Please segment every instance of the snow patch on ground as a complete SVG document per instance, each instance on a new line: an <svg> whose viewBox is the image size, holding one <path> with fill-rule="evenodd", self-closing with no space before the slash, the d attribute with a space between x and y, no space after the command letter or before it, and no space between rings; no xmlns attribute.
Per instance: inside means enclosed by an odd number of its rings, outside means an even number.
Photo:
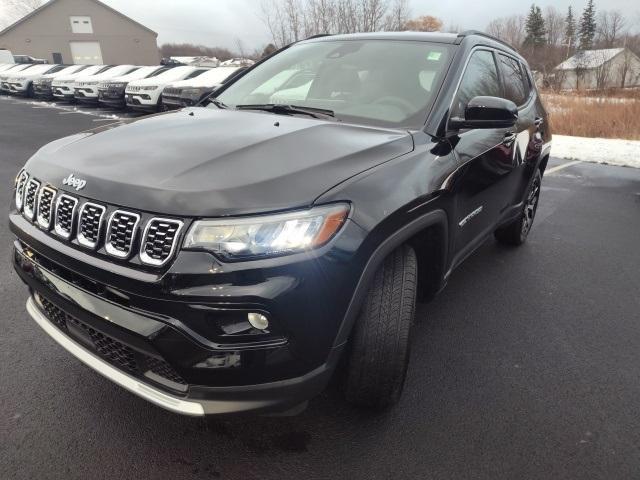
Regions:
<svg viewBox="0 0 640 480"><path fill-rule="evenodd" d="M577 160L588 162L640 168L640 141L632 140L576 137L557 135L553 135L551 153L552 156L566 159Z"/></svg>

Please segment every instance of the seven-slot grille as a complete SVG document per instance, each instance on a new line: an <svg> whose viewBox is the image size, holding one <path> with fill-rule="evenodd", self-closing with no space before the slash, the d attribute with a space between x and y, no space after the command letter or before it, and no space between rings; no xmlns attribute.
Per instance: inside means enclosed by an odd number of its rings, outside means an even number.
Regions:
<svg viewBox="0 0 640 480"><path fill-rule="evenodd" d="M43 187L40 191L38 198L37 221L38 225L45 229L51 228L54 198L56 194L56 190L50 187Z"/></svg>
<svg viewBox="0 0 640 480"><path fill-rule="evenodd" d="M174 255L184 223L180 220L163 218L152 218L147 222L143 232L140 226L141 216L137 213L117 209L110 214L109 221L105 221L109 207L88 201L81 204L79 199L47 185L43 185L23 171L17 176L15 201L17 210L22 212L25 217L35 223L41 228L48 231L52 228L56 235L69 241L75 236L78 245L95 250L103 243L105 252L109 255L128 260L134 251L138 252L140 263L158 267L167 263Z"/></svg>
<svg viewBox="0 0 640 480"><path fill-rule="evenodd" d="M145 263L158 266L163 265L172 256L176 241L182 227L183 223L180 221L168 219L154 218L147 225L143 239L140 255L141 260Z"/></svg>
<svg viewBox="0 0 640 480"><path fill-rule="evenodd" d="M24 205L23 210L24 214L28 219L33 220L35 216L36 206L37 193L41 183L34 179L30 179L27 184L24 201Z"/></svg>
<svg viewBox="0 0 640 480"><path fill-rule="evenodd" d="M65 239L70 239L73 231L73 225L76 207L78 202L78 200L68 195L64 194L59 196L56 205L56 209L54 227L55 233Z"/></svg>
<svg viewBox="0 0 640 480"><path fill-rule="evenodd" d="M28 181L29 176L24 170L18 177L16 184L15 200L17 209L19 210L22 208L24 200L24 196L26 185Z"/></svg>
<svg viewBox="0 0 640 480"><path fill-rule="evenodd" d="M111 216L107 230L107 237L105 245L106 252L112 255L121 258L127 258L131 253L136 234L137 226L140 220L140 216L134 213L120 210L116 210Z"/></svg>
<svg viewBox="0 0 640 480"><path fill-rule="evenodd" d="M103 206L87 202L82 207L79 214L78 229L77 239L80 244L84 246L92 249L97 247L100 237L103 217L106 210Z"/></svg>

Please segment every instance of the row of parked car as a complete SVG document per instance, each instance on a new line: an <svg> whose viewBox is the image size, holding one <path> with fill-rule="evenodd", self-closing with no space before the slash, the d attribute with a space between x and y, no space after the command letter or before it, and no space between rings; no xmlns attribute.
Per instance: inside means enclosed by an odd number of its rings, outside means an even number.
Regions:
<svg viewBox="0 0 640 480"><path fill-rule="evenodd" d="M0 64L0 93L11 94L41 99L90 104L149 112L193 106L246 68L241 66L221 66L213 68L204 66L185 65L173 66L166 65L148 66L124 65L67 65L45 64Z"/></svg>

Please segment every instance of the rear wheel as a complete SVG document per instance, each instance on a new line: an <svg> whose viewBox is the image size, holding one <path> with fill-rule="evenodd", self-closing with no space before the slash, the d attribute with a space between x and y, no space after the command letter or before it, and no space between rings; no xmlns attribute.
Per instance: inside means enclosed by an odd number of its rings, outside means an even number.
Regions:
<svg viewBox="0 0 640 480"><path fill-rule="evenodd" d="M539 200L542 179L540 171L536 169L536 173L527 195L523 209L519 217L508 224L495 231L494 235L498 241L505 244L518 246L524 243L532 227L536 212Z"/></svg>
<svg viewBox="0 0 640 480"><path fill-rule="evenodd" d="M417 260L414 250L408 246L402 246L390 254L376 273L356 325L351 344L345 389L346 400L358 406L382 409L396 403L402 392L409 359L410 331L414 317L416 298L417 276Z"/></svg>

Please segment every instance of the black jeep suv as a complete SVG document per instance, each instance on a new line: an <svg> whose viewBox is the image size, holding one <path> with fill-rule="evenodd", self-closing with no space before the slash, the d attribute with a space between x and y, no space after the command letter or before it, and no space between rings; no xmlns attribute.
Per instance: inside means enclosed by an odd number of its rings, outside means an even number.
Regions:
<svg viewBox="0 0 640 480"><path fill-rule="evenodd" d="M388 33L317 37L293 44L244 72L201 106L118 123L54 141L37 152L17 176L10 225L16 236L14 266L31 291L26 308L35 321L70 353L116 383L166 409L190 415L242 412L292 411L322 390L339 364L347 400L359 405L384 408L397 400L403 388L416 298L427 298L442 289L453 269L492 234L502 243L518 245L525 241L533 222L551 143L547 117L526 62L509 46L477 32L459 34Z"/></svg>

